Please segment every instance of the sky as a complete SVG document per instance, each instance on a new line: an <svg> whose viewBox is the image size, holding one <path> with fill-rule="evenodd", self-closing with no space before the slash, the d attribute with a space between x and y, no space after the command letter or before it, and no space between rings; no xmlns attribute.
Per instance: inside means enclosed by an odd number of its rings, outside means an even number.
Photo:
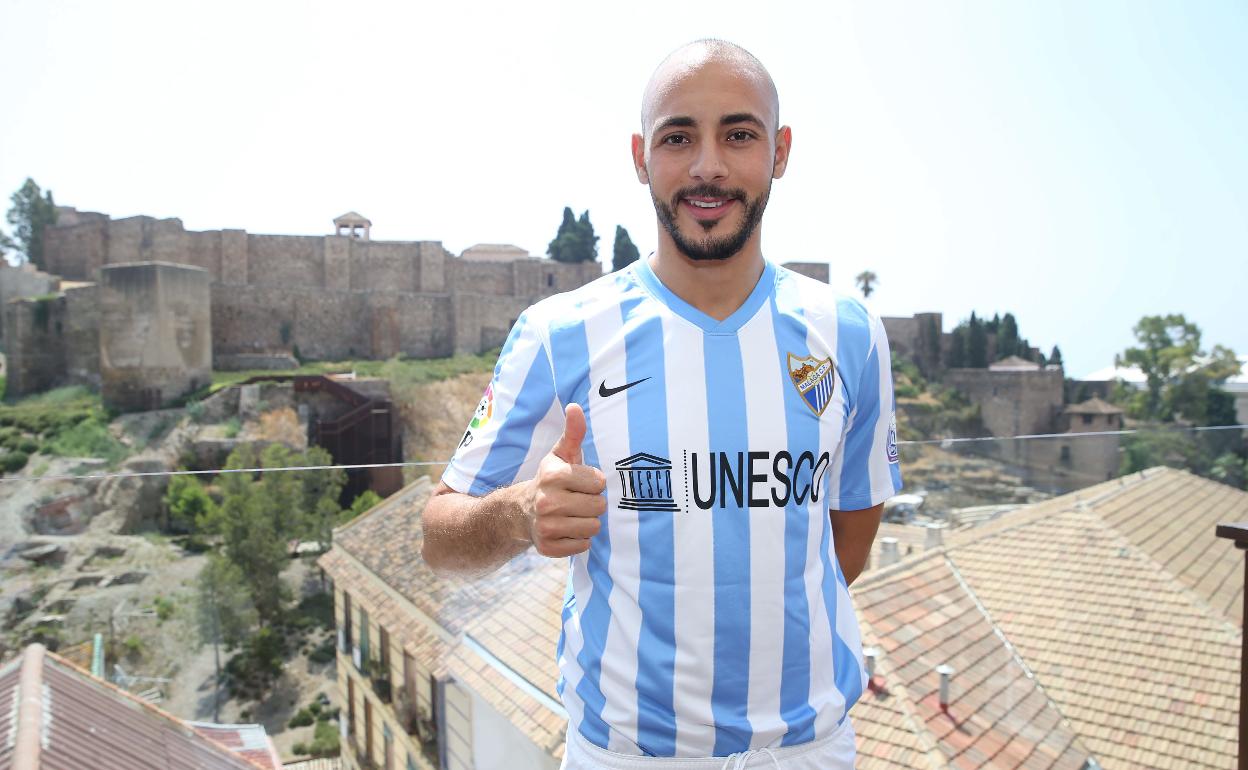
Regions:
<svg viewBox="0 0 1248 770"><path fill-rule="evenodd" d="M476 243L511 243L543 255L566 206L589 211L608 262L616 225L624 225L644 256L658 243L652 201L633 173L628 152L645 80L665 53L696 38L720 37L747 47L766 64L779 88L781 120L794 131L789 171L775 183L763 225L763 254L776 261L827 261L834 288L853 295L855 274L871 269L880 279L868 304L883 316L941 311L946 331L971 314L1015 313L1022 335L1046 352L1059 344L1070 377L1102 368L1133 342L1131 327L1144 315L1182 313L1213 343L1248 352L1243 296L1248 286L1248 25L1248 2L1021 2L631 3L167 2L0 0L0 61L7 75L0 108L0 192L7 196L31 176L61 204L123 216L179 217L189 229L241 228L253 233L326 234L335 216L353 209L372 219L374 240L439 240L455 254Z"/></svg>

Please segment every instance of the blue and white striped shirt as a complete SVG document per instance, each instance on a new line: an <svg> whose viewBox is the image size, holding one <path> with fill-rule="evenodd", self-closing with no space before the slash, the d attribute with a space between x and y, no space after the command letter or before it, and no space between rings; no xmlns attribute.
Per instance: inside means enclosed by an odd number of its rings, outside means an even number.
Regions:
<svg viewBox="0 0 1248 770"><path fill-rule="evenodd" d="M599 747L627 754L661 756L723 756L748 749L793 745L823 737L839 725L866 685L858 625L833 545L828 509L855 510L877 505L900 490L889 350L883 324L856 300L835 295L827 285L768 263L756 287L737 312L719 322L675 296L641 259L624 270L529 307L513 327L485 396L443 480L457 490L479 495L531 476L562 432L564 405L579 402L588 418L583 460L606 473L608 508L588 551L572 558L557 654L561 675L558 687L574 728Z"/></svg>

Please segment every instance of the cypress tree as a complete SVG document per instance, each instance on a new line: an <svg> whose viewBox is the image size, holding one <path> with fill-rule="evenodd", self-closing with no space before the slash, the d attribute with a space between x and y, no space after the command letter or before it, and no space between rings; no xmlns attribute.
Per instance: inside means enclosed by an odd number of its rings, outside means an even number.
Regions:
<svg viewBox="0 0 1248 770"><path fill-rule="evenodd" d="M639 258L639 251L630 238L626 229L621 226L617 225L613 250L613 257L612 268L614 272L622 269Z"/></svg>

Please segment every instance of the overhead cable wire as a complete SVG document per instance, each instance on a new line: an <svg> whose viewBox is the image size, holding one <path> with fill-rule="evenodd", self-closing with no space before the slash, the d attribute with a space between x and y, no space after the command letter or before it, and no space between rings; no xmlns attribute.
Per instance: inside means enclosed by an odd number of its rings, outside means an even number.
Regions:
<svg viewBox="0 0 1248 770"><path fill-rule="evenodd" d="M415 461L390 463L310 465L265 468L261 467L194 470L133 471L93 474L64 474L23 477L1 477L0 483L47 481L95 481L108 479L174 476L214 475L236 473L261 473L281 471L354 470L363 469L446 466L448 461ZM1067 439L1100 436L1119 436L1139 433L1186 432L1196 432L1239 429L1248 431L1248 423L1236 425L1135 429L1070 433L1030 434L1006 437L971 437L897 441L897 446L938 445L942 447L963 443L1063 438Z"/></svg>

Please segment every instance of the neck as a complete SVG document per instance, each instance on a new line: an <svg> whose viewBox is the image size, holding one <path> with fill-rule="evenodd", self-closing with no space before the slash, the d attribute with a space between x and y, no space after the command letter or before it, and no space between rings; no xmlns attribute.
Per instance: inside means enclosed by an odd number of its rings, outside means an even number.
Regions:
<svg viewBox="0 0 1248 770"><path fill-rule="evenodd" d="M764 263L757 231L741 250L727 259L700 261L690 259L679 251L665 230L659 226L659 249L649 259L649 265L657 277L670 291L693 307L718 321L724 320L742 306L755 287L764 269Z"/></svg>

